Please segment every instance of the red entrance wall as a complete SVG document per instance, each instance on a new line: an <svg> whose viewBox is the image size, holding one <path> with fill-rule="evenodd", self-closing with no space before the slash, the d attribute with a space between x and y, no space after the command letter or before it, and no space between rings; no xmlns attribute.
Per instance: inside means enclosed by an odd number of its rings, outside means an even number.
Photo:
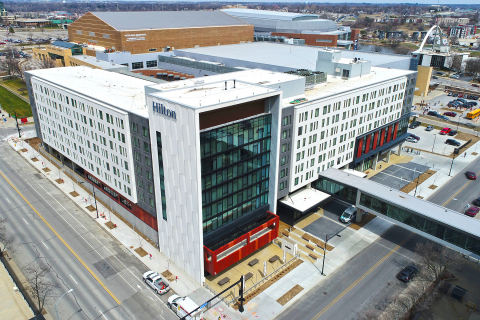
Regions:
<svg viewBox="0 0 480 320"><path fill-rule="evenodd" d="M146 224L153 229L158 232L157 218L153 216L143 209L136 204L129 201L119 194L115 197L103 190L103 187L106 186L114 191L114 189L104 183L94 175L89 172L84 171L84 176L86 180L90 183L92 183L92 181L88 179L87 175L89 174L99 181L100 181L100 186L96 184L96 191L100 190L102 192L110 198L119 204L124 208L130 212ZM121 202L122 198L131 204L131 208L127 206Z"/></svg>
<svg viewBox="0 0 480 320"><path fill-rule="evenodd" d="M204 267L206 271L213 275L217 275L220 272L272 241L278 237L279 227L279 216L267 211L271 219L258 227L238 238L214 251L204 246ZM217 256L232 247L246 239L246 244L237 250L231 253L225 257L217 261ZM267 228L271 230L261 236L253 240L250 238L257 233Z"/></svg>

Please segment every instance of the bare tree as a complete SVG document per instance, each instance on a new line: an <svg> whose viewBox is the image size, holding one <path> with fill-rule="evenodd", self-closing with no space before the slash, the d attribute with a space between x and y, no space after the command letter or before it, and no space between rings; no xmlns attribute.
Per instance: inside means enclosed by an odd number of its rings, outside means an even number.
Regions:
<svg viewBox="0 0 480 320"><path fill-rule="evenodd" d="M394 52L395 54L408 55L412 52L408 47L404 46L400 46L396 48L395 48Z"/></svg>
<svg viewBox="0 0 480 320"><path fill-rule="evenodd" d="M40 59L38 65L40 69L54 68L57 67L56 60L57 59L53 59L48 57L44 59Z"/></svg>
<svg viewBox="0 0 480 320"><path fill-rule="evenodd" d="M452 45L457 45L459 44L458 37L456 36L453 36L449 37L449 40Z"/></svg>
<svg viewBox="0 0 480 320"><path fill-rule="evenodd" d="M10 252L14 249L13 244L15 240L15 236L8 232L6 224L8 219L4 218L0 220L0 254L4 254L6 252Z"/></svg>
<svg viewBox="0 0 480 320"><path fill-rule="evenodd" d="M30 285L29 290L31 294L37 301L37 306L40 313L44 307L47 300L52 297L52 293L58 286L53 282L48 279L47 275L52 271L52 267L50 265L39 262L34 262L25 268L25 273L27 280Z"/></svg>
<svg viewBox="0 0 480 320"><path fill-rule="evenodd" d="M416 246L415 251L420 258L420 269L419 276L416 278L431 282L440 280L441 276L445 276L446 274L455 272L459 267L462 261L462 257L459 253L448 248L432 242L428 242L424 243L418 243Z"/></svg>
<svg viewBox="0 0 480 320"><path fill-rule="evenodd" d="M480 75L480 58L470 58L466 60L465 67L465 72L466 72L473 75Z"/></svg>
<svg viewBox="0 0 480 320"><path fill-rule="evenodd" d="M371 50L374 52L382 52L383 50L384 49L380 46L373 46Z"/></svg>
<svg viewBox="0 0 480 320"><path fill-rule="evenodd" d="M453 54L451 58L451 64L450 69L454 70L455 71L461 71L462 67L462 63L463 57L462 55L454 54Z"/></svg>

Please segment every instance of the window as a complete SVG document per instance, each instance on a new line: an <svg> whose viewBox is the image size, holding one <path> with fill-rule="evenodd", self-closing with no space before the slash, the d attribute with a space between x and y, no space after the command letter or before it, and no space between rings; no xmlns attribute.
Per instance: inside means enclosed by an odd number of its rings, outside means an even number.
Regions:
<svg viewBox="0 0 480 320"><path fill-rule="evenodd" d="M149 157L145 157L145 162L148 167L151 167L151 159Z"/></svg>
<svg viewBox="0 0 480 320"><path fill-rule="evenodd" d="M152 61L147 61L146 64L147 64L147 68L157 67L157 60L150 60Z"/></svg>
<svg viewBox="0 0 480 320"><path fill-rule="evenodd" d="M146 152L150 152L150 147L148 142L144 142L144 151Z"/></svg>
<svg viewBox="0 0 480 320"><path fill-rule="evenodd" d="M348 78L349 76L349 70L345 69L343 69L343 72L342 77L344 77Z"/></svg>
<svg viewBox="0 0 480 320"><path fill-rule="evenodd" d="M332 39L316 39L316 42L331 43L332 43Z"/></svg>
<svg viewBox="0 0 480 320"><path fill-rule="evenodd" d="M81 35L82 33L82 31L80 30L76 30L76 33Z"/></svg>
<svg viewBox="0 0 480 320"><path fill-rule="evenodd" d="M103 38L108 39L110 39L110 35L108 34L103 34Z"/></svg>
<svg viewBox="0 0 480 320"><path fill-rule="evenodd" d="M151 171L147 171L147 179L150 181L152 181L152 172Z"/></svg>
<svg viewBox="0 0 480 320"><path fill-rule="evenodd" d="M89 32L89 36L95 36L95 32Z"/></svg>
<svg viewBox="0 0 480 320"><path fill-rule="evenodd" d="M148 128L144 127L142 127L143 129L143 135L144 137L148 137L149 136L148 133Z"/></svg>
<svg viewBox="0 0 480 320"><path fill-rule="evenodd" d="M154 191L153 185L149 184L148 185L148 192L151 194L153 194L153 189Z"/></svg>
<svg viewBox="0 0 480 320"><path fill-rule="evenodd" d="M133 62L132 65L132 69L141 69L145 66L143 66L143 62Z"/></svg>
<svg viewBox="0 0 480 320"><path fill-rule="evenodd" d="M157 51L157 48L150 48L149 50L150 52L154 52Z"/></svg>

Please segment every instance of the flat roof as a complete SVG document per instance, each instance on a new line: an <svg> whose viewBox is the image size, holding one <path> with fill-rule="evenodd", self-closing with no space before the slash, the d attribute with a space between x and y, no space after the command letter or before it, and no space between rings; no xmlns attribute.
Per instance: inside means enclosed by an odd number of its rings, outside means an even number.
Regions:
<svg viewBox="0 0 480 320"><path fill-rule="evenodd" d="M280 90L240 81L233 81L234 77L229 81L210 82L195 84L193 86L173 88L169 90L149 93L149 95L195 109L205 108L217 105L223 106L223 104L268 94L272 95Z"/></svg>
<svg viewBox="0 0 480 320"><path fill-rule="evenodd" d="M318 19L319 17L318 15L314 14L295 13L264 10L249 9L235 8L231 8L227 9L221 9L221 11L237 17L247 17L267 19L284 20L292 20L295 18L310 17Z"/></svg>
<svg viewBox="0 0 480 320"><path fill-rule="evenodd" d="M210 27L219 26L232 26L249 25L238 19L220 11L147 11L135 12L129 11L127 12L90 12L117 30L121 31L132 30L166 29L181 28Z"/></svg>
<svg viewBox="0 0 480 320"><path fill-rule="evenodd" d="M87 97L123 110L132 112L144 117L148 118L148 111L146 107L145 96L145 86L153 84L153 82L121 74L83 66L69 67L44 69L28 71L31 75L45 81Z"/></svg>
<svg viewBox="0 0 480 320"><path fill-rule="evenodd" d="M189 79L151 86L150 87L154 89L164 91L164 90L177 89L188 87L192 87L199 84L206 84L214 82L234 80L248 82L253 84L266 86L270 86L289 81L297 80L303 78L302 76L295 75L259 69L250 69L236 72L220 74L198 78Z"/></svg>
<svg viewBox="0 0 480 320"><path fill-rule="evenodd" d="M182 52L193 54L236 60L240 62L251 62L290 68L315 70L319 50L324 50L325 47L305 46L264 42L249 43L206 47L174 50L175 54L182 56ZM376 66L412 58L410 56L387 54L379 54L350 50L340 50L342 57L352 59L355 57L365 60L371 61L372 66Z"/></svg>
<svg viewBox="0 0 480 320"><path fill-rule="evenodd" d="M75 55L70 57L71 61L73 57L74 61L76 59L89 64L94 65L102 69L107 70L105 69L119 68L123 67L127 69L129 68L120 64L116 64L108 61L102 60L97 59L96 57L85 55Z"/></svg>
<svg viewBox="0 0 480 320"><path fill-rule="evenodd" d="M314 99L323 98L341 93L348 92L371 85L381 83L417 72L415 71L372 67L370 74L362 75L361 77L357 77L346 79L329 75L327 75L327 82L316 84L313 89L305 91L305 96L310 101ZM300 106L303 104L299 104L296 106Z"/></svg>
<svg viewBox="0 0 480 320"><path fill-rule="evenodd" d="M304 212L312 208L316 205L331 197L331 195L312 188L307 188L295 193L288 196L286 200L280 200L281 203L292 208L301 212Z"/></svg>
<svg viewBox="0 0 480 320"><path fill-rule="evenodd" d="M409 211L414 212L422 216L471 235L480 238L480 220L472 218L458 212L407 194L395 189L391 188L370 180L362 178L334 168L331 168L319 173L319 177L324 177L342 184L348 186L358 189L362 192L370 195L394 205L401 207Z"/></svg>

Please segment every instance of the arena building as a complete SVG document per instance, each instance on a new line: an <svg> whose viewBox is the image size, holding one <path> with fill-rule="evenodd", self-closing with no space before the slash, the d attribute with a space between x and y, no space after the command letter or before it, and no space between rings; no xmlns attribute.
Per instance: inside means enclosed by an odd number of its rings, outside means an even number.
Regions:
<svg viewBox="0 0 480 320"><path fill-rule="evenodd" d="M157 12L89 12L70 25L68 29L69 38L71 42L98 46L119 51L128 51L132 53L161 52L176 48L188 48L239 43L253 41L253 26L224 13L219 11L161 11Z"/></svg>

